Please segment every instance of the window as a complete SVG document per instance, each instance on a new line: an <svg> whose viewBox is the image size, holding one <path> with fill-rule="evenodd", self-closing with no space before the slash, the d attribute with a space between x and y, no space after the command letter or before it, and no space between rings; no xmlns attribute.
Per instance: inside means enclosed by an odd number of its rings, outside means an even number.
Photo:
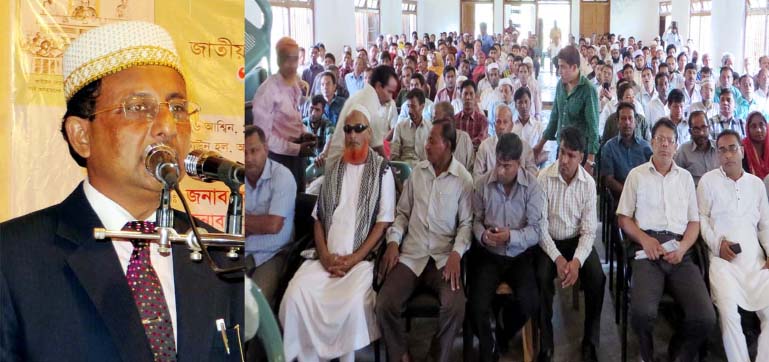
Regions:
<svg viewBox="0 0 769 362"><path fill-rule="evenodd" d="M505 30L509 27L511 20L513 26L519 31L519 42L527 38L529 34L539 34L537 27L538 22L541 22L542 29L541 30L542 35L537 37L538 46L544 49L549 47L551 42L550 34L557 26L558 32L552 32L553 36L559 32L568 36L570 25L571 4L569 0L505 0L504 9L504 18ZM563 35L558 40L561 47L566 40Z"/></svg>
<svg viewBox="0 0 769 362"><path fill-rule="evenodd" d="M355 16L356 44L360 47L366 47L370 44L375 42L376 38L380 32L379 0L355 0Z"/></svg>
<svg viewBox="0 0 769 362"><path fill-rule="evenodd" d="M277 42L280 38L287 36L293 38L300 46L306 49L314 43L314 23L313 18L314 0L269 0L272 7L273 22L271 34L271 49L274 49ZM276 52L272 50L271 55L272 69L277 70L277 63Z"/></svg>
<svg viewBox="0 0 769 362"><path fill-rule="evenodd" d="M689 37L692 39L694 48L701 53L709 53L711 50L710 45L711 35L710 37L711 17L711 0L692 0L690 4L690 18Z"/></svg>
<svg viewBox="0 0 769 362"><path fill-rule="evenodd" d="M407 34L411 34L412 32L417 31L417 1L413 0L403 0L402 5L402 29L403 33Z"/></svg>
<svg viewBox="0 0 769 362"><path fill-rule="evenodd" d="M661 0L659 3L659 14L660 18L664 18L664 26L660 34L664 33L664 31L670 27L672 20L672 1L668 0Z"/></svg>
<svg viewBox="0 0 769 362"><path fill-rule="evenodd" d="M536 34L536 26L537 6L534 1L528 0L530 1L507 1L504 6L504 27L506 30L509 26L511 21L513 26L519 33L521 37L527 37L529 33Z"/></svg>
<svg viewBox="0 0 769 362"><path fill-rule="evenodd" d="M754 65L758 65L758 58L763 55L769 54L769 40L766 39L769 35L769 1L765 0L747 0L747 12L744 49L745 51L745 57L749 59L750 63Z"/></svg>

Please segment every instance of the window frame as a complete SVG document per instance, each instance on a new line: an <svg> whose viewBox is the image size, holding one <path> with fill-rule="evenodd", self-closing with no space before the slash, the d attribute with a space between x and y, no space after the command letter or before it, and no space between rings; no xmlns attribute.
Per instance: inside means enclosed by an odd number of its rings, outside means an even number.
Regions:
<svg viewBox="0 0 769 362"><path fill-rule="evenodd" d="M366 14L367 18L369 14L376 13L377 19L378 29L374 32L376 33L373 38L369 38L369 33L368 29L366 33L367 33L365 43L363 47L367 49L371 43L376 41L376 37L381 34L381 2L386 0L354 0L354 13L356 16L360 13ZM357 36L358 36L356 28L356 47L358 42ZM365 6L358 6L360 2ZM371 6L373 2L375 6ZM367 26L368 24L368 18L367 20Z"/></svg>
<svg viewBox="0 0 769 362"><path fill-rule="evenodd" d="M418 32L418 24L416 20L418 16L418 0L402 0L402 6L401 19L402 25L406 20L406 16L410 17L413 16L415 20L414 23L414 29L408 29L402 28L402 32L405 34L410 34L415 31ZM413 5L413 10L407 8Z"/></svg>
<svg viewBox="0 0 769 362"><path fill-rule="evenodd" d="M764 32L763 41L764 39L763 49L759 51L758 57L754 58L750 57L751 62L757 70L758 65L759 67L758 60L760 56L769 54L769 31L769 0L762 6L751 7L751 0L745 0L745 24L743 29L745 36L743 43L743 52L744 58L748 58L747 49L748 51L748 36L747 38L748 30L748 19L751 15L756 16L763 16Z"/></svg>

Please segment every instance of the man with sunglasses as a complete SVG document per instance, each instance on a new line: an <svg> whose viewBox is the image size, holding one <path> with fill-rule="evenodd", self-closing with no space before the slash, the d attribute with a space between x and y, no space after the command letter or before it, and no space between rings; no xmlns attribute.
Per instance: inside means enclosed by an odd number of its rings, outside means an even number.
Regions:
<svg viewBox="0 0 769 362"><path fill-rule="evenodd" d="M742 170L744 152L740 136L737 132L727 129L719 134L716 141L720 167L705 174L701 179L697 191L701 221L702 236L710 251L709 273L712 297L719 313L724 347L728 361L750 361L746 340L743 331L739 309L756 313L761 321L761 332L758 338L757 355L755 361L769 361L769 281L769 263L763 251L769 249L769 204L762 179Z"/></svg>
<svg viewBox="0 0 769 362"><path fill-rule="evenodd" d="M200 109L188 100L185 78L171 36L158 25L141 22L116 22L90 31L75 39L65 51L63 58L64 93L67 109L60 126L73 158L86 172L85 180L60 204L0 224L0 361L174 361L200 358L218 361L239 360L239 345L232 327L243 324L243 275L219 275L206 263L191 263L189 249L183 244L172 245L170 253L160 251L157 244L121 239L98 241L94 239L94 227L118 230L128 226L135 231L154 232L155 210L159 208L162 184L145 169L145 151L149 145L161 143L176 151L180 165L190 147L191 119ZM179 233L189 230L187 215L175 212L173 223ZM231 353L226 355L223 334L216 329L220 319L225 325ZM224 253L211 250L212 257L222 267L234 266L225 262Z"/></svg>
<svg viewBox="0 0 769 362"><path fill-rule="evenodd" d="M344 154L338 162L327 164L324 181L313 216L316 220L314 237L318 260L308 260L303 263L289 284L280 307L280 317L284 330L284 349L287 361L313 361L337 358L342 362L354 361L355 350L361 349L380 337L374 313L375 292L372 287L374 264L369 257L395 216L395 184L387 160L369 148L372 133L369 123L370 115L365 107L356 104L344 121L343 129L345 142ZM355 338L338 338L341 334Z"/></svg>

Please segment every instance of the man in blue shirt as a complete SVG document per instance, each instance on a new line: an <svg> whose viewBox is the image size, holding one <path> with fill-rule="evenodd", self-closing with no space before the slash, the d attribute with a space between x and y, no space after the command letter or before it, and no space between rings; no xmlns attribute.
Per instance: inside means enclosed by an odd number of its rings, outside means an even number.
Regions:
<svg viewBox="0 0 769 362"><path fill-rule="evenodd" d="M494 43L492 36L487 33L487 24L483 21L480 25L480 31L481 33L480 38L482 45L482 50L487 56L491 48L493 47Z"/></svg>
<svg viewBox="0 0 769 362"><path fill-rule="evenodd" d="M624 182L630 170L648 161L652 154L652 150L648 142L641 138L635 135L635 109L633 104L625 102L621 102L618 106L617 112L619 120L619 134L608 141L604 145L601 150L600 169L600 174L604 183L612 192L617 200L622 193Z"/></svg>
<svg viewBox="0 0 769 362"><path fill-rule="evenodd" d="M350 96L354 95L354 94L365 87L364 73L367 67L367 59L363 56L358 56L354 62L354 66L353 71L345 75L345 84Z"/></svg>
<svg viewBox="0 0 769 362"><path fill-rule="evenodd" d="M268 150L264 132L257 126L247 126L245 133L246 193L246 254L254 259L256 268L251 279L261 288L264 295L274 310L275 304L275 292L282 275L287 256L283 249L291 240L296 194L296 184L290 171L284 166L267 158Z"/></svg>

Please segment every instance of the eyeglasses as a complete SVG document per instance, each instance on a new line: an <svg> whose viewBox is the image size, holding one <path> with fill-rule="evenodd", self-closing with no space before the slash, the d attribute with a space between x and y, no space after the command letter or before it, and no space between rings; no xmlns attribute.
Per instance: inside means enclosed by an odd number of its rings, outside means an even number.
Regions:
<svg viewBox="0 0 769 362"><path fill-rule="evenodd" d="M354 125L344 125L343 130L344 132L348 134L352 132L353 131L358 134L364 132L367 128L368 130L368 126L364 124L356 124Z"/></svg>
<svg viewBox="0 0 769 362"><path fill-rule="evenodd" d="M200 107L195 103L182 99L177 99L166 102L159 102L156 98L148 96L129 96L123 100L120 104L101 110L92 113L91 116L118 109L122 109L125 119L132 121L151 121L155 120L159 112L161 105L165 105L177 123L184 123L189 122L191 117L199 113Z"/></svg>
<svg viewBox="0 0 769 362"><path fill-rule="evenodd" d="M732 154L737 152L740 148L740 146L738 145L733 144L726 147L720 147L718 148L718 152L721 154L726 154L728 153Z"/></svg>
<svg viewBox="0 0 769 362"><path fill-rule="evenodd" d="M669 138L661 136L657 136L652 139L658 143L663 144L675 144L675 142L676 142L674 138Z"/></svg>

